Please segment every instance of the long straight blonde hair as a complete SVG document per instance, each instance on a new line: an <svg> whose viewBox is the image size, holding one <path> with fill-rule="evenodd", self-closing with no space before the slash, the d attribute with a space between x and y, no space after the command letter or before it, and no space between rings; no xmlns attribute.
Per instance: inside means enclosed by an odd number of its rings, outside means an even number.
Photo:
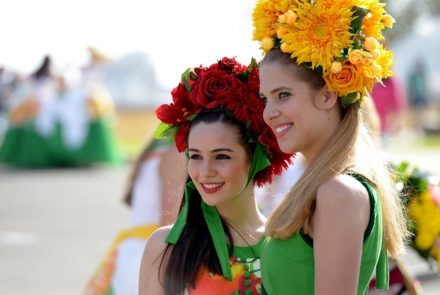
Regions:
<svg viewBox="0 0 440 295"><path fill-rule="evenodd" d="M408 234L406 229L405 214L402 204L388 170L378 157L373 160L374 150L368 135L365 131L362 115L358 106L353 104L342 110L340 126L325 147L308 166L298 181L290 190L282 202L275 208L266 225L266 234L276 239L286 239L293 234L302 230L306 233L312 232L311 222L315 208L317 190L322 183L337 175L347 172L355 172L364 176L376 187L381 204L384 236L389 254L394 257L401 252ZM324 86L325 82L320 74L298 65L286 54L277 49L272 49L262 60L260 66L270 63L278 63L289 67L300 80L308 82L312 88L318 89Z"/></svg>

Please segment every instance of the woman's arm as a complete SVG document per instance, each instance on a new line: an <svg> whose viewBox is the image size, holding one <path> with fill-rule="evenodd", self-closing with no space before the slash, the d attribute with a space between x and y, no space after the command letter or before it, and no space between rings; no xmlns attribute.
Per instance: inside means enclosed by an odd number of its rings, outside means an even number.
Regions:
<svg viewBox="0 0 440 295"><path fill-rule="evenodd" d="M316 209L312 220L313 226L314 253L315 259L315 295L355 295L357 291L364 233L368 225L370 208L368 192L359 181L350 176L344 175L339 175L321 185L318 190L316 200Z"/></svg>
<svg viewBox="0 0 440 295"><path fill-rule="evenodd" d="M165 256L163 268L159 269L166 246L165 239L170 230L171 226L170 226L160 228L154 232L150 237L145 248L141 263L139 282L139 295L163 295L165 294L163 286L163 272L167 264L167 260Z"/></svg>

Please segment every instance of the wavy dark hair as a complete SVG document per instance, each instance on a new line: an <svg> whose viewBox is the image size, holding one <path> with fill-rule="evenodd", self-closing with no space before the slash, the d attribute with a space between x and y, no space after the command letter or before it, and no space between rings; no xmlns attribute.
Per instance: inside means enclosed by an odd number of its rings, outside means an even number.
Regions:
<svg viewBox="0 0 440 295"><path fill-rule="evenodd" d="M189 198L189 208L187 222L178 241L175 245L168 244L164 251L160 265L160 274L164 268L164 286L165 294L170 295L184 294L185 289L189 287L195 287L195 281L199 270L201 266L207 267L211 273L218 274L222 274L220 263L218 258L206 223L200 205L202 200L198 191L194 190L192 194ZM219 122L227 124L238 129L240 135L239 142L245 149L248 155L252 155L254 144L250 143L245 126L221 109L215 111L203 112L196 117L191 124L191 128L200 123L214 123ZM228 225L225 220L221 218L223 227L229 246L229 254L231 255L234 242ZM180 212L186 203L184 197L180 207ZM192 181L189 177L187 181Z"/></svg>

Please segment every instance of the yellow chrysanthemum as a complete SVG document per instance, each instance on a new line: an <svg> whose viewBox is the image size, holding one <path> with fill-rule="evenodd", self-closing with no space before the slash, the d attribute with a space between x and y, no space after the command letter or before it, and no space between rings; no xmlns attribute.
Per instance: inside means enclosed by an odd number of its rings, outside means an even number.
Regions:
<svg viewBox="0 0 440 295"><path fill-rule="evenodd" d="M324 9L328 9L335 5L335 1L333 0L315 0L316 5L317 5ZM339 5L341 5L345 7L351 7L356 6L355 1L356 0L341 0L337 2L339 2Z"/></svg>
<svg viewBox="0 0 440 295"><path fill-rule="evenodd" d="M282 50L291 54L291 58L296 58L299 64L309 62L311 63L312 69L322 65L324 71L329 70L333 61L340 55L342 50L351 46L352 42L352 35L349 31L353 16L353 12L350 6L343 5L346 0L334 0L332 6L328 8L307 2L298 3L298 7L293 9L299 19L294 24L290 25L284 24L280 24L279 30L284 26L287 26L284 31L290 32L286 34L281 39L283 45Z"/></svg>
<svg viewBox="0 0 440 295"><path fill-rule="evenodd" d="M367 37L373 37L379 40L383 39L382 31L385 27L382 21L383 15L387 13L384 8L386 4L381 3L377 0L356 0L357 6L368 9L370 11L368 15L363 18L362 25L362 30L363 34Z"/></svg>
<svg viewBox="0 0 440 295"><path fill-rule="evenodd" d="M377 49L379 51L379 55L376 60L377 64L381 67L382 73L382 77L385 78L389 77L394 75L394 73L391 69L394 64L394 54L390 51L386 49L381 45L379 45Z"/></svg>
<svg viewBox="0 0 440 295"><path fill-rule="evenodd" d="M253 39L259 41L263 40L265 38L270 37L275 38L276 34L278 17L283 14L291 8L295 6L296 0L259 0L256 5L253 12L253 27L254 25Z"/></svg>

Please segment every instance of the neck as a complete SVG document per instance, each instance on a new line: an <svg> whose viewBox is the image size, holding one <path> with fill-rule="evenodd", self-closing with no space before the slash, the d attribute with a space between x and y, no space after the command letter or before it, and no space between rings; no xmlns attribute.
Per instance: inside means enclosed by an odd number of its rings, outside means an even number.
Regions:
<svg viewBox="0 0 440 295"><path fill-rule="evenodd" d="M327 123L326 124L326 128L321 133L320 140L315 142L309 149L301 152L306 160L310 163L324 150L336 132L339 127L341 120L338 113L334 112L331 112Z"/></svg>
<svg viewBox="0 0 440 295"><path fill-rule="evenodd" d="M230 201L221 204L216 207L219 213L229 225L231 233L234 239L234 243L238 245L243 244L255 244L261 237L264 231L263 228L265 221L264 217L257 208L256 201L254 195L254 188L252 184L249 184L244 191Z"/></svg>

